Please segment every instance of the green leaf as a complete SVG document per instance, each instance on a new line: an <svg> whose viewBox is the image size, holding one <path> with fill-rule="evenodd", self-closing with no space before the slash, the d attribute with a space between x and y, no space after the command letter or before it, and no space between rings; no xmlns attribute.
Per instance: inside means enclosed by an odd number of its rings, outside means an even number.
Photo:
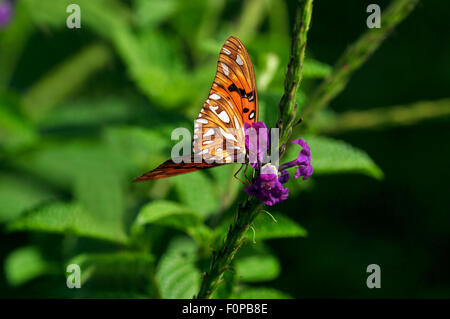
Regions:
<svg viewBox="0 0 450 319"><path fill-rule="evenodd" d="M142 169L152 169L163 161L166 160L170 153L170 140L164 135L163 137L157 130L150 130L139 127L126 126L108 128L104 134L104 139L112 152L116 154L126 154L127 159L131 161L136 167L140 167Z"/></svg>
<svg viewBox="0 0 450 319"><path fill-rule="evenodd" d="M279 238L302 237L307 237L307 232L304 228L288 217L279 213L270 213L276 220L276 221L265 212L261 212L255 220L253 224L256 232L255 241ZM250 239L253 234L252 230L248 229L247 235Z"/></svg>
<svg viewBox="0 0 450 319"><path fill-rule="evenodd" d="M96 142L73 141L67 141L64 143L53 143L49 145L42 145L38 150L31 152L25 154L16 159L16 164L25 171L38 176L59 186L67 188L75 186L77 179L81 172L105 176L118 176L123 177L125 173L131 170L131 164L123 155L119 155L111 151L104 144Z"/></svg>
<svg viewBox="0 0 450 319"><path fill-rule="evenodd" d="M220 198L222 211L228 209L229 207L234 201L237 196L241 186L240 187L241 183L236 179L233 176L239 168L240 164L238 165L224 165L210 170L210 171L214 178L215 182L215 188L218 190Z"/></svg>
<svg viewBox="0 0 450 319"><path fill-rule="evenodd" d="M207 217L217 211L219 207L219 200L213 184L210 179L206 176L204 172L199 171L191 173L172 177L173 183L174 181L176 191L182 203L191 208L203 218Z"/></svg>
<svg viewBox="0 0 450 319"><path fill-rule="evenodd" d="M142 226L148 224L157 224L175 228L185 232L197 240L208 240L204 237L210 238L211 230L204 225L200 216L191 209L170 201L158 200L160 201L154 201L144 206L140 211L135 222L135 226Z"/></svg>
<svg viewBox="0 0 450 319"><path fill-rule="evenodd" d="M24 147L28 146L35 142L38 138L34 129L21 115L14 111L14 107L18 107L18 105L10 105L15 103L14 102L10 102L6 96L0 96L0 150L3 149L12 151Z"/></svg>
<svg viewBox="0 0 450 319"><path fill-rule="evenodd" d="M129 74L136 83L142 92L147 95L150 99L167 108L179 107L197 92L193 89L192 74L186 72L186 68L181 59L179 53L182 49L178 43L159 33L152 29L147 29L143 32L137 35L126 29L122 29L117 34L115 42L119 53L128 67ZM170 87L177 87L177 90L173 90L170 94L164 93Z"/></svg>
<svg viewBox="0 0 450 319"><path fill-rule="evenodd" d="M119 1L115 0L98 0L94 1L86 0L77 0L76 4L80 5L81 11L82 28L86 27L91 30L104 37L109 38L113 37L117 31L125 27L130 19L131 15L127 6ZM70 0L62 0L55 2L52 0L24 0L28 7L33 20L36 24L58 28L66 28L66 20L69 14L66 11L67 6L74 2Z"/></svg>
<svg viewBox="0 0 450 319"><path fill-rule="evenodd" d="M106 175L100 172L86 172L82 171L76 178L75 194L78 201L99 220L103 220L104 219L121 225L124 211L124 199L123 180L118 175Z"/></svg>
<svg viewBox="0 0 450 319"><path fill-rule="evenodd" d="M314 169L313 175L348 173L361 173L379 179L383 179L383 173L379 167L374 162L367 153L350 145L345 142L330 138L309 135L301 137L307 142L311 149L312 161L311 163ZM295 144L291 144L289 148L284 160L289 161L296 158L301 148Z"/></svg>
<svg viewBox="0 0 450 319"><path fill-rule="evenodd" d="M169 201L160 200L152 202L144 206L140 211L137 217L136 222L137 225L143 225L151 223L157 223L184 230L190 227L195 227L202 224L202 221L200 217L190 209Z"/></svg>
<svg viewBox="0 0 450 319"><path fill-rule="evenodd" d="M280 273L280 265L276 257L270 254L267 250L260 247L256 248L254 245L248 248L246 247L240 251L235 263L235 268L237 275L239 281L246 282L252 282L269 281L277 278Z"/></svg>
<svg viewBox="0 0 450 319"><path fill-rule="evenodd" d="M41 185L30 181L25 176L15 176L8 174L0 174L0 222L4 222L12 220L16 218L26 211L55 197L52 192Z"/></svg>
<svg viewBox="0 0 450 319"><path fill-rule="evenodd" d="M108 219L97 219L81 205L76 203L60 203L58 202L47 205L35 210L31 211L8 224L9 231L31 231L55 233L64 234L71 233L76 235L111 241L122 244L127 243L127 237L123 229L117 223L109 222Z"/></svg>
<svg viewBox="0 0 450 319"><path fill-rule="evenodd" d="M292 297L285 293L275 289L271 288L261 287L257 287L259 288L246 288L237 293L234 298L241 299L292 299Z"/></svg>
<svg viewBox="0 0 450 319"><path fill-rule="evenodd" d="M157 268L156 279L160 289L161 298L180 299L192 298L197 293L200 286L200 273L195 265L197 248L194 242L185 238L177 238L171 242L171 243L165 254L162 256Z"/></svg>
<svg viewBox="0 0 450 319"><path fill-rule="evenodd" d="M5 272L6 278L10 285L15 286L20 286L31 280L49 272L52 268L45 260L38 249L36 247L29 246L25 247L22 247L14 251L7 256L5 262Z"/></svg>
<svg viewBox="0 0 450 319"><path fill-rule="evenodd" d="M77 128L87 126L99 126L111 123L119 123L127 121L132 117L134 109L126 102L120 98L112 97L103 97L99 100L93 99L79 99L58 105L40 121L39 126L42 129L46 130L71 127Z"/></svg>
<svg viewBox="0 0 450 319"><path fill-rule="evenodd" d="M96 43L81 50L68 59L65 60L46 74L29 89L23 97L24 110L31 119L38 121L42 119L50 110L80 89L89 77L103 68L111 61L112 55L109 49L106 45L100 43ZM70 81L66 80L70 77Z"/></svg>
<svg viewBox="0 0 450 319"><path fill-rule="evenodd" d="M76 256L66 263L68 264L76 264L80 266L81 272L81 287L86 288L84 285L88 283L91 288L95 287L95 290L108 288L116 290L127 290L131 289L136 290L145 291L152 285L151 280L152 273L154 269L153 264L154 258L150 255L138 252L116 252L112 253L83 254Z"/></svg>
<svg viewBox="0 0 450 319"><path fill-rule="evenodd" d="M105 220L109 223L120 226L123 221L124 205L124 189L127 173L131 170L132 164L122 155L115 154L102 143L95 142L91 143L83 142L67 142L63 144L56 143L49 146L43 146L36 151L24 154L18 161L18 165L26 171L38 176L60 187L74 191L76 199L94 216L99 220Z"/></svg>
<svg viewBox="0 0 450 319"><path fill-rule="evenodd" d="M331 66L313 59L307 59L304 61L303 68L303 77L308 78L323 78L331 74L332 68Z"/></svg>
<svg viewBox="0 0 450 319"><path fill-rule="evenodd" d="M136 20L141 27L149 28L153 28L159 23L167 19L175 10L178 3L174 0L156 1L140 0L136 0Z"/></svg>

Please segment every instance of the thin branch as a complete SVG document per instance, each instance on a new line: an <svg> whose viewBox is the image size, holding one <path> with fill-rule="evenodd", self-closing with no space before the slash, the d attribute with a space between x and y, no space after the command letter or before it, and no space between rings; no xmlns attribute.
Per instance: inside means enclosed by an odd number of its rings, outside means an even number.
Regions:
<svg viewBox="0 0 450 319"><path fill-rule="evenodd" d="M387 127L412 125L420 121L441 118L450 116L450 98L434 101L422 101L413 103L408 105L404 105L376 108L363 111L350 111L337 115L333 116L323 124L318 121L317 129L321 132L327 134L335 134L355 130L363 130L378 129Z"/></svg>
<svg viewBox="0 0 450 319"><path fill-rule="evenodd" d="M75 92L85 83L87 79L110 63L113 57L108 46L100 43L87 46L62 63L51 70L40 79L25 93L23 98L24 112L32 119L37 121L44 117L44 115L66 98Z"/></svg>
<svg viewBox="0 0 450 319"><path fill-rule="evenodd" d="M349 47L338 60L330 76L327 77L313 93L303 111L304 118L308 120L304 123L312 123L313 117L322 109L345 88L353 72L359 68L383 42L398 24L406 18L418 2L418 0L394 0L384 13L383 11L381 15L381 28L374 28L367 31L353 44Z"/></svg>
<svg viewBox="0 0 450 319"><path fill-rule="evenodd" d="M291 46L290 59L286 75L284 87L284 93L279 103L279 120L277 124L280 130L280 157L284 154L287 141L292 133L292 129L296 121L297 110L296 99L297 90L302 79L302 71L307 39L307 33L309 29L312 13L312 0L306 0L304 1L300 1L299 0Z"/></svg>
<svg viewBox="0 0 450 319"><path fill-rule="evenodd" d="M220 248L214 252L212 258L209 270L205 272L203 278L199 292L196 298L202 299L209 298L221 281L224 272L229 268L236 253L245 241L245 236L250 226L261 211L263 207L263 203L253 197L247 197L243 205L239 205L238 211L234 222L231 224L224 242ZM300 1L298 5L291 50L291 58L288 67L285 84L285 94L280 102L279 117L279 125L285 137L285 141L281 144L283 148L280 157L284 152L285 144L292 130L292 126L294 122L296 109L295 104L295 97L298 86L301 80L302 68L306 43L306 36L310 23L312 8L312 0Z"/></svg>

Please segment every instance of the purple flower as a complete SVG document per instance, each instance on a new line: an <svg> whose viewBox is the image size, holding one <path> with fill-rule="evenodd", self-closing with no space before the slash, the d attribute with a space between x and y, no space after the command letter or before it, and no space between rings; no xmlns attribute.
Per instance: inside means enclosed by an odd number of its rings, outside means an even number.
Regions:
<svg viewBox="0 0 450 319"><path fill-rule="evenodd" d="M301 176L303 176L303 180L305 180L311 176L313 172L313 168L311 165L311 158L312 160L310 149L307 143L302 139L298 139L291 142L301 146L302 148L297 157L298 158L294 160L281 165L280 169L282 170L293 167L297 166L297 170L294 176L296 179Z"/></svg>
<svg viewBox="0 0 450 319"><path fill-rule="evenodd" d="M13 7L11 1L7 0L0 0L0 28L5 27L7 26L12 18L13 14Z"/></svg>
<svg viewBox="0 0 450 319"><path fill-rule="evenodd" d="M251 123L253 124L244 123L245 139L245 143L250 164L258 175L252 184L244 188L245 192L249 195L257 198L266 204L270 206L288 199L289 189L282 186L290 179L290 174L287 170L288 168L297 167L297 170L294 176L296 179L302 175L304 181L311 176L313 172L313 168L311 165L311 153L308 144L302 139L294 140L293 143L298 144L302 148L295 160L288 162L278 167L269 163L262 166L264 158L269 147L269 137L266 125L262 122Z"/></svg>
<svg viewBox="0 0 450 319"><path fill-rule="evenodd" d="M289 172L286 170L282 170L278 179L279 179L280 183L284 184L285 183L289 180L290 176Z"/></svg>
<svg viewBox="0 0 450 319"><path fill-rule="evenodd" d="M248 151L249 163L253 168L258 169L261 165L263 161L264 157L268 150L269 144L268 130L264 122L256 122L251 124L244 123L245 138L245 144Z"/></svg>
<svg viewBox="0 0 450 319"><path fill-rule="evenodd" d="M262 167L260 176L258 176L253 184L245 187L244 190L248 195L256 197L266 204L270 206L283 201L288 198L289 189L282 186L281 178L285 178L286 174L280 176L280 178L278 176L278 170L276 166L269 164L267 164ZM285 172L288 174L287 179L289 179L289 173Z"/></svg>

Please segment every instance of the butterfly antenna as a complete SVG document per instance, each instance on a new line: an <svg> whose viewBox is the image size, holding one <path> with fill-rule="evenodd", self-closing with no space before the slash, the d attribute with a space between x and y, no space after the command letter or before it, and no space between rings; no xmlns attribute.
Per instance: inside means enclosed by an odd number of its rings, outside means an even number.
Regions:
<svg viewBox="0 0 450 319"><path fill-rule="evenodd" d="M245 187L247 185L238 177L237 176L237 175L241 170L244 165L243 163L233 176L235 178L241 182Z"/></svg>
<svg viewBox="0 0 450 319"><path fill-rule="evenodd" d="M303 121L303 117L300 117L300 118L297 123L296 122L294 126L296 126L302 123Z"/></svg>

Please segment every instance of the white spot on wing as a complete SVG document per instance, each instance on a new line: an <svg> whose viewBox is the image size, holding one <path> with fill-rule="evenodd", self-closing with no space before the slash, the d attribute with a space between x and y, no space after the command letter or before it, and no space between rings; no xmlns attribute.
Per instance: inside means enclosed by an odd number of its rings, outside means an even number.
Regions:
<svg viewBox="0 0 450 319"><path fill-rule="evenodd" d="M226 139L230 139L235 141L238 142L235 137L235 136L231 134L226 132L220 127L219 128L222 134Z"/></svg>
<svg viewBox="0 0 450 319"><path fill-rule="evenodd" d="M223 48L223 51L228 55L232 54L231 53L231 51L226 48Z"/></svg>
<svg viewBox="0 0 450 319"><path fill-rule="evenodd" d="M205 119L197 119L196 122L204 124L207 124L209 122Z"/></svg>
<svg viewBox="0 0 450 319"><path fill-rule="evenodd" d="M238 54L236 58L236 62L240 65L243 65L244 64L239 54Z"/></svg>
<svg viewBox="0 0 450 319"><path fill-rule="evenodd" d="M215 142L211 140L207 140L202 143L204 144L211 144Z"/></svg>
<svg viewBox="0 0 450 319"><path fill-rule="evenodd" d="M215 133L213 128L211 128L203 134L203 137L207 137L213 135L215 134L213 133Z"/></svg>
<svg viewBox="0 0 450 319"><path fill-rule="evenodd" d="M219 100L221 98L218 94L214 93L210 95L209 98L216 100Z"/></svg>
<svg viewBox="0 0 450 319"><path fill-rule="evenodd" d="M227 111L223 111L219 114L218 115L218 116L223 122L228 123L230 122L230 119L227 113L225 112Z"/></svg>
<svg viewBox="0 0 450 319"><path fill-rule="evenodd" d="M239 123L239 122L236 116L234 116L234 121L236 129L239 129L240 128Z"/></svg>
<svg viewBox="0 0 450 319"><path fill-rule="evenodd" d="M225 63L221 62L222 67L223 71L227 77L229 75L229 71L228 67Z"/></svg>

